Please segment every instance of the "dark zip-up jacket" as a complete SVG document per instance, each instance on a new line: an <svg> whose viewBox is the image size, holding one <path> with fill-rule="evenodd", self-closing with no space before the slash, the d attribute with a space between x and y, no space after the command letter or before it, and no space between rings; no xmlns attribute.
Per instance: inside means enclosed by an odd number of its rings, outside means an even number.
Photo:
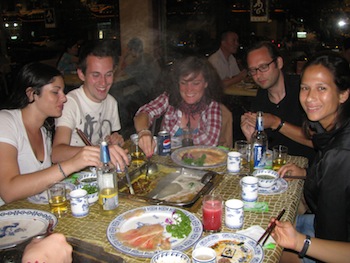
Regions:
<svg viewBox="0 0 350 263"><path fill-rule="evenodd" d="M350 241L350 119L345 122L343 126L332 131L327 132L318 125L318 132L313 137L313 142L317 153L312 166L309 168L304 187L304 196L309 207L315 215L315 233L316 237L325 239L341 241Z"/></svg>

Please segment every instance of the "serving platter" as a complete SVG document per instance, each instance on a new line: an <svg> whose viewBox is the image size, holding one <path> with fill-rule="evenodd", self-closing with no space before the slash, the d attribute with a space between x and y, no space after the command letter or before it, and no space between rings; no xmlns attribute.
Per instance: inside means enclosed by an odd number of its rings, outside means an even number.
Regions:
<svg viewBox="0 0 350 263"><path fill-rule="evenodd" d="M263 261L264 255L263 249L260 244L256 245L256 241L249 237L241 234L235 233L217 233L205 237L196 244L195 249L201 247L210 247L217 251L217 260L222 259L221 253L218 248L213 248L214 246L224 242L229 241L226 243L232 242L240 245L228 248L232 250L231 251L236 249L234 256L238 256L243 254L245 258L251 257L245 261L244 258L235 259L234 257L231 260L229 257L225 257L229 259L233 262L242 262L259 263Z"/></svg>
<svg viewBox="0 0 350 263"><path fill-rule="evenodd" d="M275 184L271 187L267 188L261 187L258 188L258 194L265 195L269 195L280 194L284 192L288 189L288 183L285 179L281 178L277 179Z"/></svg>
<svg viewBox="0 0 350 263"><path fill-rule="evenodd" d="M109 225L107 229L107 237L112 246L123 253L137 257L150 258L161 249L158 248L154 250L141 250L134 247L128 246L117 238L117 234L124 233L130 230L139 228L145 225L149 225L160 224L164 227L163 236L169 240L172 250L177 250L181 251L186 250L194 245L202 235L203 229L201 221L193 214L185 210L178 208L167 206L145 206L128 211L116 217ZM170 217L171 219L175 210L179 210L189 217L192 229L189 235L184 238L174 238L164 229Z"/></svg>
<svg viewBox="0 0 350 263"><path fill-rule="evenodd" d="M57 217L51 213L39 210L27 209L18 209L14 210L8 210L0 211L0 249L3 249L13 247L17 245L32 237L45 232L48 226L50 219L54 220L53 221L53 227L55 227L57 223Z"/></svg>
<svg viewBox="0 0 350 263"><path fill-rule="evenodd" d="M171 155L172 160L178 165L189 168L201 169L214 168L220 167L227 164L227 151L223 149L217 147L211 146L190 146L186 147L180 148L174 151ZM189 164L183 161L183 157L185 154L190 155L195 157L193 158L198 158L205 154L206 156L203 165Z"/></svg>

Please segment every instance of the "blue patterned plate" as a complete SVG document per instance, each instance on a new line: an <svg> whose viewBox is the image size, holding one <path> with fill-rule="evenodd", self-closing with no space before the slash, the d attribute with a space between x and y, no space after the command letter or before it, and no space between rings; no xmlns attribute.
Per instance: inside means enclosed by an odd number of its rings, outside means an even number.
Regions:
<svg viewBox="0 0 350 263"><path fill-rule="evenodd" d="M185 238L179 239L173 237L164 229L163 235L165 238L169 238L172 250L177 250L181 251L186 250L194 245L202 235L203 229L201 221L193 214L185 210L178 208L167 206L145 206L147 207L142 207L131 210L124 213L115 218L109 225L107 229L107 237L112 246L124 253L137 257L151 258L158 250L150 251L144 251L126 245L116 238L116 234L126 232L132 229L136 229L144 225L159 224L166 226L165 220L172 217L174 210L179 210L189 217L191 222L192 230L190 234Z"/></svg>
<svg viewBox="0 0 350 263"><path fill-rule="evenodd" d="M288 189L288 183L285 179L281 178L279 178L273 186L268 188L259 187L258 190L258 194L265 195L269 195L280 194L284 192Z"/></svg>
<svg viewBox="0 0 350 263"><path fill-rule="evenodd" d="M263 261L264 255L263 249L260 244L256 246L256 241L249 237L241 234L233 233L217 233L205 237L199 241L196 245L194 249L201 247L212 247L220 242L229 241L233 241L238 244L244 242L244 244L241 244L237 247L240 249L241 253L234 253L233 257L234 256L240 256L242 253L246 257L250 255L251 258L246 261L240 261L240 259L235 260L232 262L242 262L259 263ZM225 248L225 246L222 247Z"/></svg>
<svg viewBox="0 0 350 263"><path fill-rule="evenodd" d="M15 210L8 210L0 211L0 249L3 249L13 247L32 237L45 232L48 226L50 219L53 219L54 222L53 227L55 227L57 223L57 217L51 213L39 210L25 209L17 209Z"/></svg>

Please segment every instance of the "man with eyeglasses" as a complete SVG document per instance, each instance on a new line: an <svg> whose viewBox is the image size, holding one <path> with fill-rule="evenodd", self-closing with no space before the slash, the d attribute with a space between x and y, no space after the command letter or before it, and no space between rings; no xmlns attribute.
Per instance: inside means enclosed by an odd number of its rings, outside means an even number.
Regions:
<svg viewBox="0 0 350 263"><path fill-rule="evenodd" d="M248 73L259 87L257 95L252 104L252 112L247 112L241 116L241 128L247 140L250 140L252 134L255 130L256 115L256 111L264 111L264 127L268 137L269 143L269 148L281 144L288 147L288 153L292 155L299 155L307 157L311 163L315 152L311 140L305 138L301 127L302 125L304 112L301 107L299 100L300 78L296 75L287 75L282 71L283 65L283 60L276 46L270 42L257 42L247 50L247 63Z"/></svg>
<svg viewBox="0 0 350 263"><path fill-rule="evenodd" d="M217 71L219 75L222 80L224 87L227 87L231 85L239 82L243 80L247 75L247 71L244 69L241 71L233 54L236 54L239 46L239 38L237 33L230 31L226 31L221 34L220 48L208 58L209 61Z"/></svg>

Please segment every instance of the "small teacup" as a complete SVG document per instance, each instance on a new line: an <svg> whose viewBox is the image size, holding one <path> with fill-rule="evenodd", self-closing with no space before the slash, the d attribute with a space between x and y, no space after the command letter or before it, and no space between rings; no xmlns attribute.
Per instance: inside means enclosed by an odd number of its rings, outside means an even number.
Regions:
<svg viewBox="0 0 350 263"><path fill-rule="evenodd" d="M192 262L195 263L215 263L216 261L216 253L212 248L206 247L200 247L193 250L192 255Z"/></svg>
<svg viewBox="0 0 350 263"><path fill-rule="evenodd" d="M89 205L88 200L87 191L83 189L77 189L70 192L71 201L71 207L72 215L79 218L87 216L89 212Z"/></svg>
<svg viewBox="0 0 350 263"><path fill-rule="evenodd" d="M230 199L225 202L225 223L227 227L234 229L238 229L242 228L244 219L244 205L243 201L236 199Z"/></svg>
<svg viewBox="0 0 350 263"><path fill-rule="evenodd" d="M233 151L228 153L227 162L227 171L230 173L237 173L240 171L241 163L241 153Z"/></svg>
<svg viewBox="0 0 350 263"><path fill-rule="evenodd" d="M258 178L254 176L246 176L242 178L240 182L242 189L242 197L243 201L248 202L256 202L258 197Z"/></svg>

